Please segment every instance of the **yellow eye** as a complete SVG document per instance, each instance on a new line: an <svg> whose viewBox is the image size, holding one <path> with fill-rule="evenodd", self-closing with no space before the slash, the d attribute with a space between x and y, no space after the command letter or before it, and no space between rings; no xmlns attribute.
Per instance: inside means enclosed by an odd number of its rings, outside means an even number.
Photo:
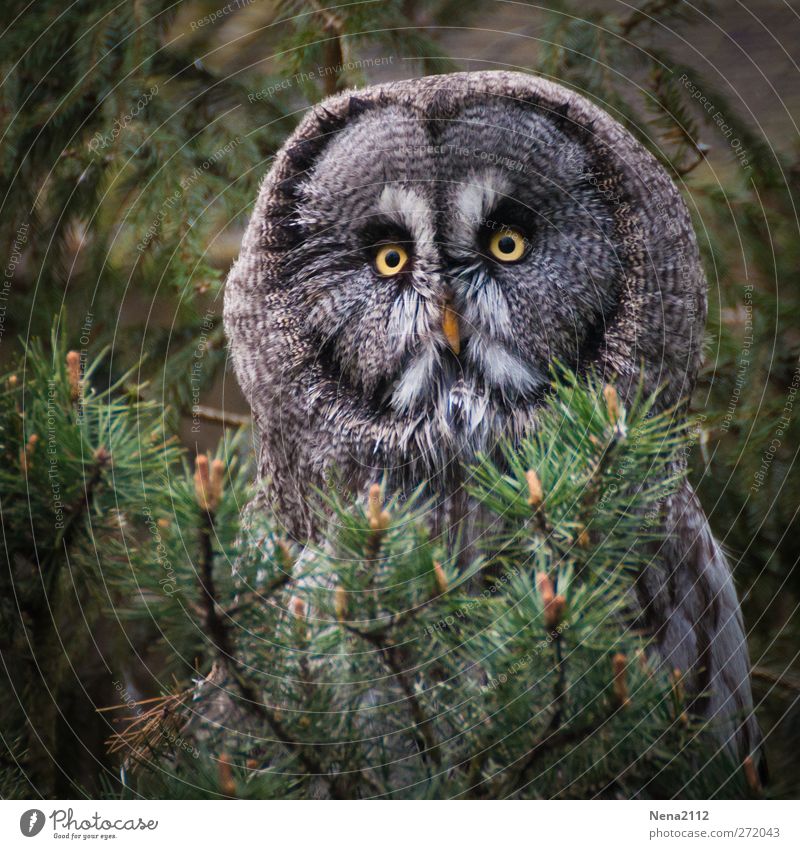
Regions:
<svg viewBox="0 0 800 849"><path fill-rule="evenodd" d="M494 233L490 239L489 250L493 257L504 262L512 262L521 258L525 252L526 246L526 241L522 234L518 230L510 228L505 228Z"/></svg>
<svg viewBox="0 0 800 849"><path fill-rule="evenodd" d="M375 256L375 266L378 273L384 276L390 276L395 275L404 269L408 261L408 252L400 245L392 243L382 245Z"/></svg>

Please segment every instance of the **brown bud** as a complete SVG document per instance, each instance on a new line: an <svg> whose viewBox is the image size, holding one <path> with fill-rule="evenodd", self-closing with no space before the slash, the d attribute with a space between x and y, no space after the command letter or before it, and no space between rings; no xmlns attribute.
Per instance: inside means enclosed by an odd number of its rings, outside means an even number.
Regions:
<svg viewBox="0 0 800 849"><path fill-rule="evenodd" d="M447 592L448 588L448 582L442 566L440 562L434 560L433 569L435 582L438 593L443 594Z"/></svg>
<svg viewBox="0 0 800 849"><path fill-rule="evenodd" d="M380 485L375 483L369 487L368 502L368 515L371 521L379 517L382 507L382 500L381 496Z"/></svg>
<svg viewBox="0 0 800 849"><path fill-rule="evenodd" d="M584 527L579 531L576 542L579 547L585 549L589 547L591 542L590 537L588 530Z"/></svg>
<svg viewBox="0 0 800 849"><path fill-rule="evenodd" d="M201 454L196 457L195 465L194 482L196 500L200 508L207 511L211 509L210 502L210 484L209 461L208 456Z"/></svg>
<svg viewBox="0 0 800 849"><path fill-rule="evenodd" d="M231 757L226 753L221 753L219 759L218 767L219 779L219 786L222 794L229 797L236 797L236 785L233 774Z"/></svg>
<svg viewBox="0 0 800 849"><path fill-rule="evenodd" d="M26 475L31 467L34 450L39 438L36 433L30 435L25 446L20 452L20 464L23 475Z"/></svg>
<svg viewBox="0 0 800 849"><path fill-rule="evenodd" d="M554 596L552 600L545 606L545 623L548 629L553 629L561 624L566 606L566 598L559 594Z"/></svg>
<svg viewBox="0 0 800 849"><path fill-rule="evenodd" d="M566 600L563 595L556 595L554 589L553 581L546 573L541 572L536 575L536 580L539 593L542 600L545 624L548 629L556 628L561 622L566 605Z"/></svg>
<svg viewBox="0 0 800 849"><path fill-rule="evenodd" d="M346 620L348 603L347 594L346 590L341 586L336 587L334 601L336 615L339 622L343 622Z"/></svg>
<svg viewBox="0 0 800 849"><path fill-rule="evenodd" d="M546 605L551 602L554 596L554 587L551 578L544 572L539 572L536 576L536 582L538 590L544 604Z"/></svg>
<svg viewBox="0 0 800 849"><path fill-rule="evenodd" d="M627 684L627 658L624 653L618 652L612 657L613 681L613 690L618 703L622 707L627 707L630 703L630 701Z"/></svg>
<svg viewBox="0 0 800 849"><path fill-rule="evenodd" d="M221 503L223 489L225 469L225 463L220 459L216 459L211 463L210 480L210 486L211 494L214 504L214 509Z"/></svg>
<svg viewBox="0 0 800 849"><path fill-rule="evenodd" d="M751 755L747 755L744 759L743 764L743 768L748 786L754 794L760 795L762 789L761 784L755 764Z"/></svg>
<svg viewBox="0 0 800 849"><path fill-rule="evenodd" d="M259 765L259 761L254 758L247 758L246 762L247 769L254 770L258 769Z"/></svg>
<svg viewBox="0 0 800 849"><path fill-rule="evenodd" d="M77 351L71 350L66 355L67 376L70 388L70 394L73 401L78 400L81 394L80 361L80 356Z"/></svg>
<svg viewBox="0 0 800 849"><path fill-rule="evenodd" d="M609 419L612 425L616 425L619 419L620 412L618 395L616 390L611 384L606 384L603 389L603 393L605 400Z"/></svg>
<svg viewBox="0 0 800 849"><path fill-rule="evenodd" d="M194 478L195 494L198 505L204 510L212 512L218 508L222 495L223 484L225 469L225 464L221 459L215 459L211 464L207 455L197 455Z"/></svg>
<svg viewBox="0 0 800 849"><path fill-rule="evenodd" d="M168 529L170 526L170 520L166 518L159 518L157 521L157 526L162 529Z"/></svg>
<svg viewBox="0 0 800 849"><path fill-rule="evenodd" d="M307 622L308 608L306 602L301 598L297 596L293 596L289 603L289 608L294 618L293 628L296 638L302 643L306 643L309 637L309 633L307 627Z"/></svg>
<svg viewBox="0 0 800 849"><path fill-rule="evenodd" d="M684 699L684 689L683 678L680 668L675 667L672 672L673 683L672 685L676 700L680 703L682 703Z"/></svg>
<svg viewBox="0 0 800 849"><path fill-rule="evenodd" d="M15 389L18 383L17 375L13 374L8 377L8 385L9 389Z"/></svg>
<svg viewBox="0 0 800 849"><path fill-rule="evenodd" d="M297 596L293 596L290 602L290 607L291 611L296 618L303 620L307 617L307 607L305 601Z"/></svg>
<svg viewBox="0 0 800 849"><path fill-rule="evenodd" d="M538 508L541 504L543 500L543 492L540 480L536 472L531 469L526 472L526 478L529 492L528 503L531 507Z"/></svg>
<svg viewBox="0 0 800 849"><path fill-rule="evenodd" d="M390 518L388 512L382 509L382 500L380 486L379 484L374 484L370 487L368 499L368 516L370 527L374 530L385 530L388 526Z"/></svg>

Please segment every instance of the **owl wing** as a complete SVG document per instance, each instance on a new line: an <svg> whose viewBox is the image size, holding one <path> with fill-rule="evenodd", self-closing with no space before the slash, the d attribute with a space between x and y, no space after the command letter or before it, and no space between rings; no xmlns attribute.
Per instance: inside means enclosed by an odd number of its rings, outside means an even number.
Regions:
<svg viewBox="0 0 800 849"><path fill-rule="evenodd" d="M670 499L667 511L667 537L660 554L660 565L648 570L637 588L645 622L654 635L662 660L668 669L681 671L692 711L712 722L725 746L740 760L749 754L764 767L760 751L761 734L754 712L750 681L750 666L744 624L730 568L724 553L714 537L702 508L691 486L687 482Z"/></svg>

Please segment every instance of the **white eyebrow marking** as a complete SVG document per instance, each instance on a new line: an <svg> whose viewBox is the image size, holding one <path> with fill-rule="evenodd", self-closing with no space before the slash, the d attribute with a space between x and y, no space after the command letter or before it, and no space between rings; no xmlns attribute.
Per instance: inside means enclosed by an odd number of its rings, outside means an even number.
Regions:
<svg viewBox="0 0 800 849"><path fill-rule="evenodd" d="M452 197L453 217L449 229L453 245L453 252L457 257L463 252L472 251L475 233L481 224L489 220L492 211L503 198L507 197L512 187L506 175L494 170L487 170L482 172L471 172L466 182L456 187Z"/></svg>
<svg viewBox="0 0 800 849"><path fill-rule="evenodd" d="M433 214L425 199L410 189L398 186L386 185L377 204L380 212L406 228L413 237L417 245L433 245L435 237Z"/></svg>

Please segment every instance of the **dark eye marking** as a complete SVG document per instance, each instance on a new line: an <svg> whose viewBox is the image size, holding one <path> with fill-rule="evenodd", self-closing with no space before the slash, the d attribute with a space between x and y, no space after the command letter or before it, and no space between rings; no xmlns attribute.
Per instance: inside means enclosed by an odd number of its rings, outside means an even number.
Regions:
<svg viewBox="0 0 800 849"><path fill-rule="evenodd" d="M377 246L390 243L399 244L409 250L413 243L413 238L407 229L389 217L382 215L377 215L369 218L359 229L359 237L362 245L369 250L375 250Z"/></svg>
<svg viewBox="0 0 800 849"><path fill-rule="evenodd" d="M524 258L528 253L537 230L537 223L539 218L535 212L520 202L510 198L501 200L481 221L477 234L477 244L482 255L488 259L498 260L502 262L513 262Z"/></svg>
<svg viewBox="0 0 800 849"><path fill-rule="evenodd" d="M518 230L528 236L532 235L541 224L541 218L534 209L512 198L505 198L499 202L491 212L487 214L484 224L484 229L495 232L504 228L510 228Z"/></svg>
<svg viewBox="0 0 800 849"><path fill-rule="evenodd" d="M370 218L359 230L359 240L368 261L380 276L389 278L409 269L414 247L413 238L406 228L384 215L377 215Z"/></svg>

